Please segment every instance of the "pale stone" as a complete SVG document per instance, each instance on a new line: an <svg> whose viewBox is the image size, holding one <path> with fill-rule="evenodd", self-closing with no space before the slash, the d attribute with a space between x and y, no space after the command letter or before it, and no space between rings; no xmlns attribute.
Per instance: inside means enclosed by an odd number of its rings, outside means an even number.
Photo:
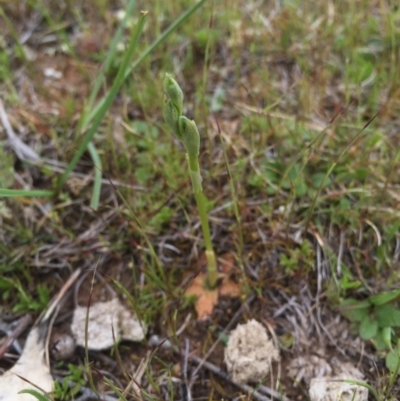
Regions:
<svg viewBox="0 0 400 401"><path fill-rule="evenodd" d="M90 350L101 350L109 348L122 338L123 339L133 341L140 341L144 339L147 331L146 325L138 320L137 317L121 304L118 298L114 298L113 300L105 302L99 302L90 306L88 324L87 345ZM78 346L86 347L85 331L88 308L79 306L75 309L71 329Z"/></svg>
<svg viewBox="0 0 400 401"><path fill-rule="evenodd" d="M264 380L268 375L270 371L272 362L279 360L279 351L268 337L267 331L263 325L255 320L251 320L245 324L239 325L231 332L227 346L225 350L225 362L233 380L238 383L257 382Z"/></svg>
<svg viewBox="0 0 400 401"><path fill-rule="evenodd" d="M368 401L368 389L362 386L345 382L345 380L350 380L359 381L362 376L361 372L354 368L350 369L347 363L343 365L343 373L336 375L317 378L313 378L311 381L309 391L310 401Z"/></svg>

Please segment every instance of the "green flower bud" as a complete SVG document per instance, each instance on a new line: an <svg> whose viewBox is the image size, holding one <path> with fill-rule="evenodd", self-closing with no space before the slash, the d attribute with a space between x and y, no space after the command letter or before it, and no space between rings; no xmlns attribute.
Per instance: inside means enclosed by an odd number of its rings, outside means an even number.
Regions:
<svg viewBox="0 0 400 401"><path fill-rule="evenodd" d="M175 135L176 135L178 139L182 140L181 134L180 133L178 121L179 121L179 116L177 108L173 105L171 99L164 103L163 114L164 118L166 122L172 130Z"/></svg>
<svg viewBox="0 0 400 401"><path fill-rule="evenodd" d="M167 98L171 99L172 102L175 106L179 114L179 116L182 115L183 109L183 93L179 85L176 81L170 74L166 73L163 83L164 94L165 93L166 94Z"/></svg>
<svg viewBox="0 0 400 401"><path fill-rule="evenodd" d="M181 140L185 147L188 155L189 163L191 170L196 171L198 170L198 158L200 146L200 136L195 121L191 120L184 116L180 116L179 119L179 129L181 136Z"/></svg>

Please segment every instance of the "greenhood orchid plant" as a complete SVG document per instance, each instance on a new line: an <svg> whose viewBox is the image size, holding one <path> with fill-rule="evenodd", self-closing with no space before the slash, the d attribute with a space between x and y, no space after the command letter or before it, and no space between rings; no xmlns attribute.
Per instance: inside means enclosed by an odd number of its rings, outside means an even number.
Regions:
<svg viewBox="0 0 400 401"><path fill-rule="evenodd" d="M207 285L211 288L215 288L217 284L218 274L215 254L212 246L209 225L207 215L205 198L202 189L202 179L198 160L200 145L200 136L195 122L183 115L183 93L179 85L171 75L167 73L164 79L163 84L164 92L166 97L163 110L164 119L175 135L182 143L186 149L190 175L197 205L205 244L207 261L208 265L207 270Z"/></svg>

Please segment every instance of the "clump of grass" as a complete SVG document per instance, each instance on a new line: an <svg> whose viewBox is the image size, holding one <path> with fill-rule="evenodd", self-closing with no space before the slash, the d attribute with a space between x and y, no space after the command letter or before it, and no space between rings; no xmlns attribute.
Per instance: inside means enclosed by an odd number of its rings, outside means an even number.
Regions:
<svg viewBox="0 0 400 401"><path fill-rule="evenodd" d="M163 86L166 99L163 110L164 119L171 129L176 137L181 141L185 148L189 167L189 172L196 201L200 219L206 250L206 255L208 263L206 285L212 288L216 287L218 276L215 254L212 245L210 232L206 209L206 202L202 188L202 178L198 160L200 144L200 135L196 123L183 115L183 93L179 85L173 77L167 73L164 79Z"/></svg>

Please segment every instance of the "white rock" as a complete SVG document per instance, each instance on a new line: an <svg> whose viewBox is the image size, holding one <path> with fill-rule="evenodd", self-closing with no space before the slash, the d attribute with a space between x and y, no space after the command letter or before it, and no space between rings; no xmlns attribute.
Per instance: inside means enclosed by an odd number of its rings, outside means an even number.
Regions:
<svg viewBox="0 0 400 401"><path fill-rule="evenodd" d="M347 383L343 380L359 380L356 378L344 373L334 376L328 376L321 378L313 378L310 383L309 394L311 401L368 401L368 389L358 385Z"/></svg>
<svg viewBox="0 0 400 401"><path fill-rule="evenodd" d="M269 374L272 361L279 361L279 352L276 348L273 343L268 337L265 327L260 323L255 320L251 320L245 324L239 325L231 332L227 346L225 350L225 362L229 372L235 382L239 383L254 382L258 382L266 378Z"/></svg>
<svg viewBox="0 0 400 401"><path fill-rule="evenodd" d="M121 304L118 298L114 298L113 300L105 302L99 302L90 306L88 323L87 344L88 348L92 350L102 350L112 347L118 340L123 339L133 341L140 341L144 339L147 331L146 325L138 320L137 317ZM85 331L88 308L79 306L75 309L71 329L76 341L77 345L85 347Z"/></svg>

